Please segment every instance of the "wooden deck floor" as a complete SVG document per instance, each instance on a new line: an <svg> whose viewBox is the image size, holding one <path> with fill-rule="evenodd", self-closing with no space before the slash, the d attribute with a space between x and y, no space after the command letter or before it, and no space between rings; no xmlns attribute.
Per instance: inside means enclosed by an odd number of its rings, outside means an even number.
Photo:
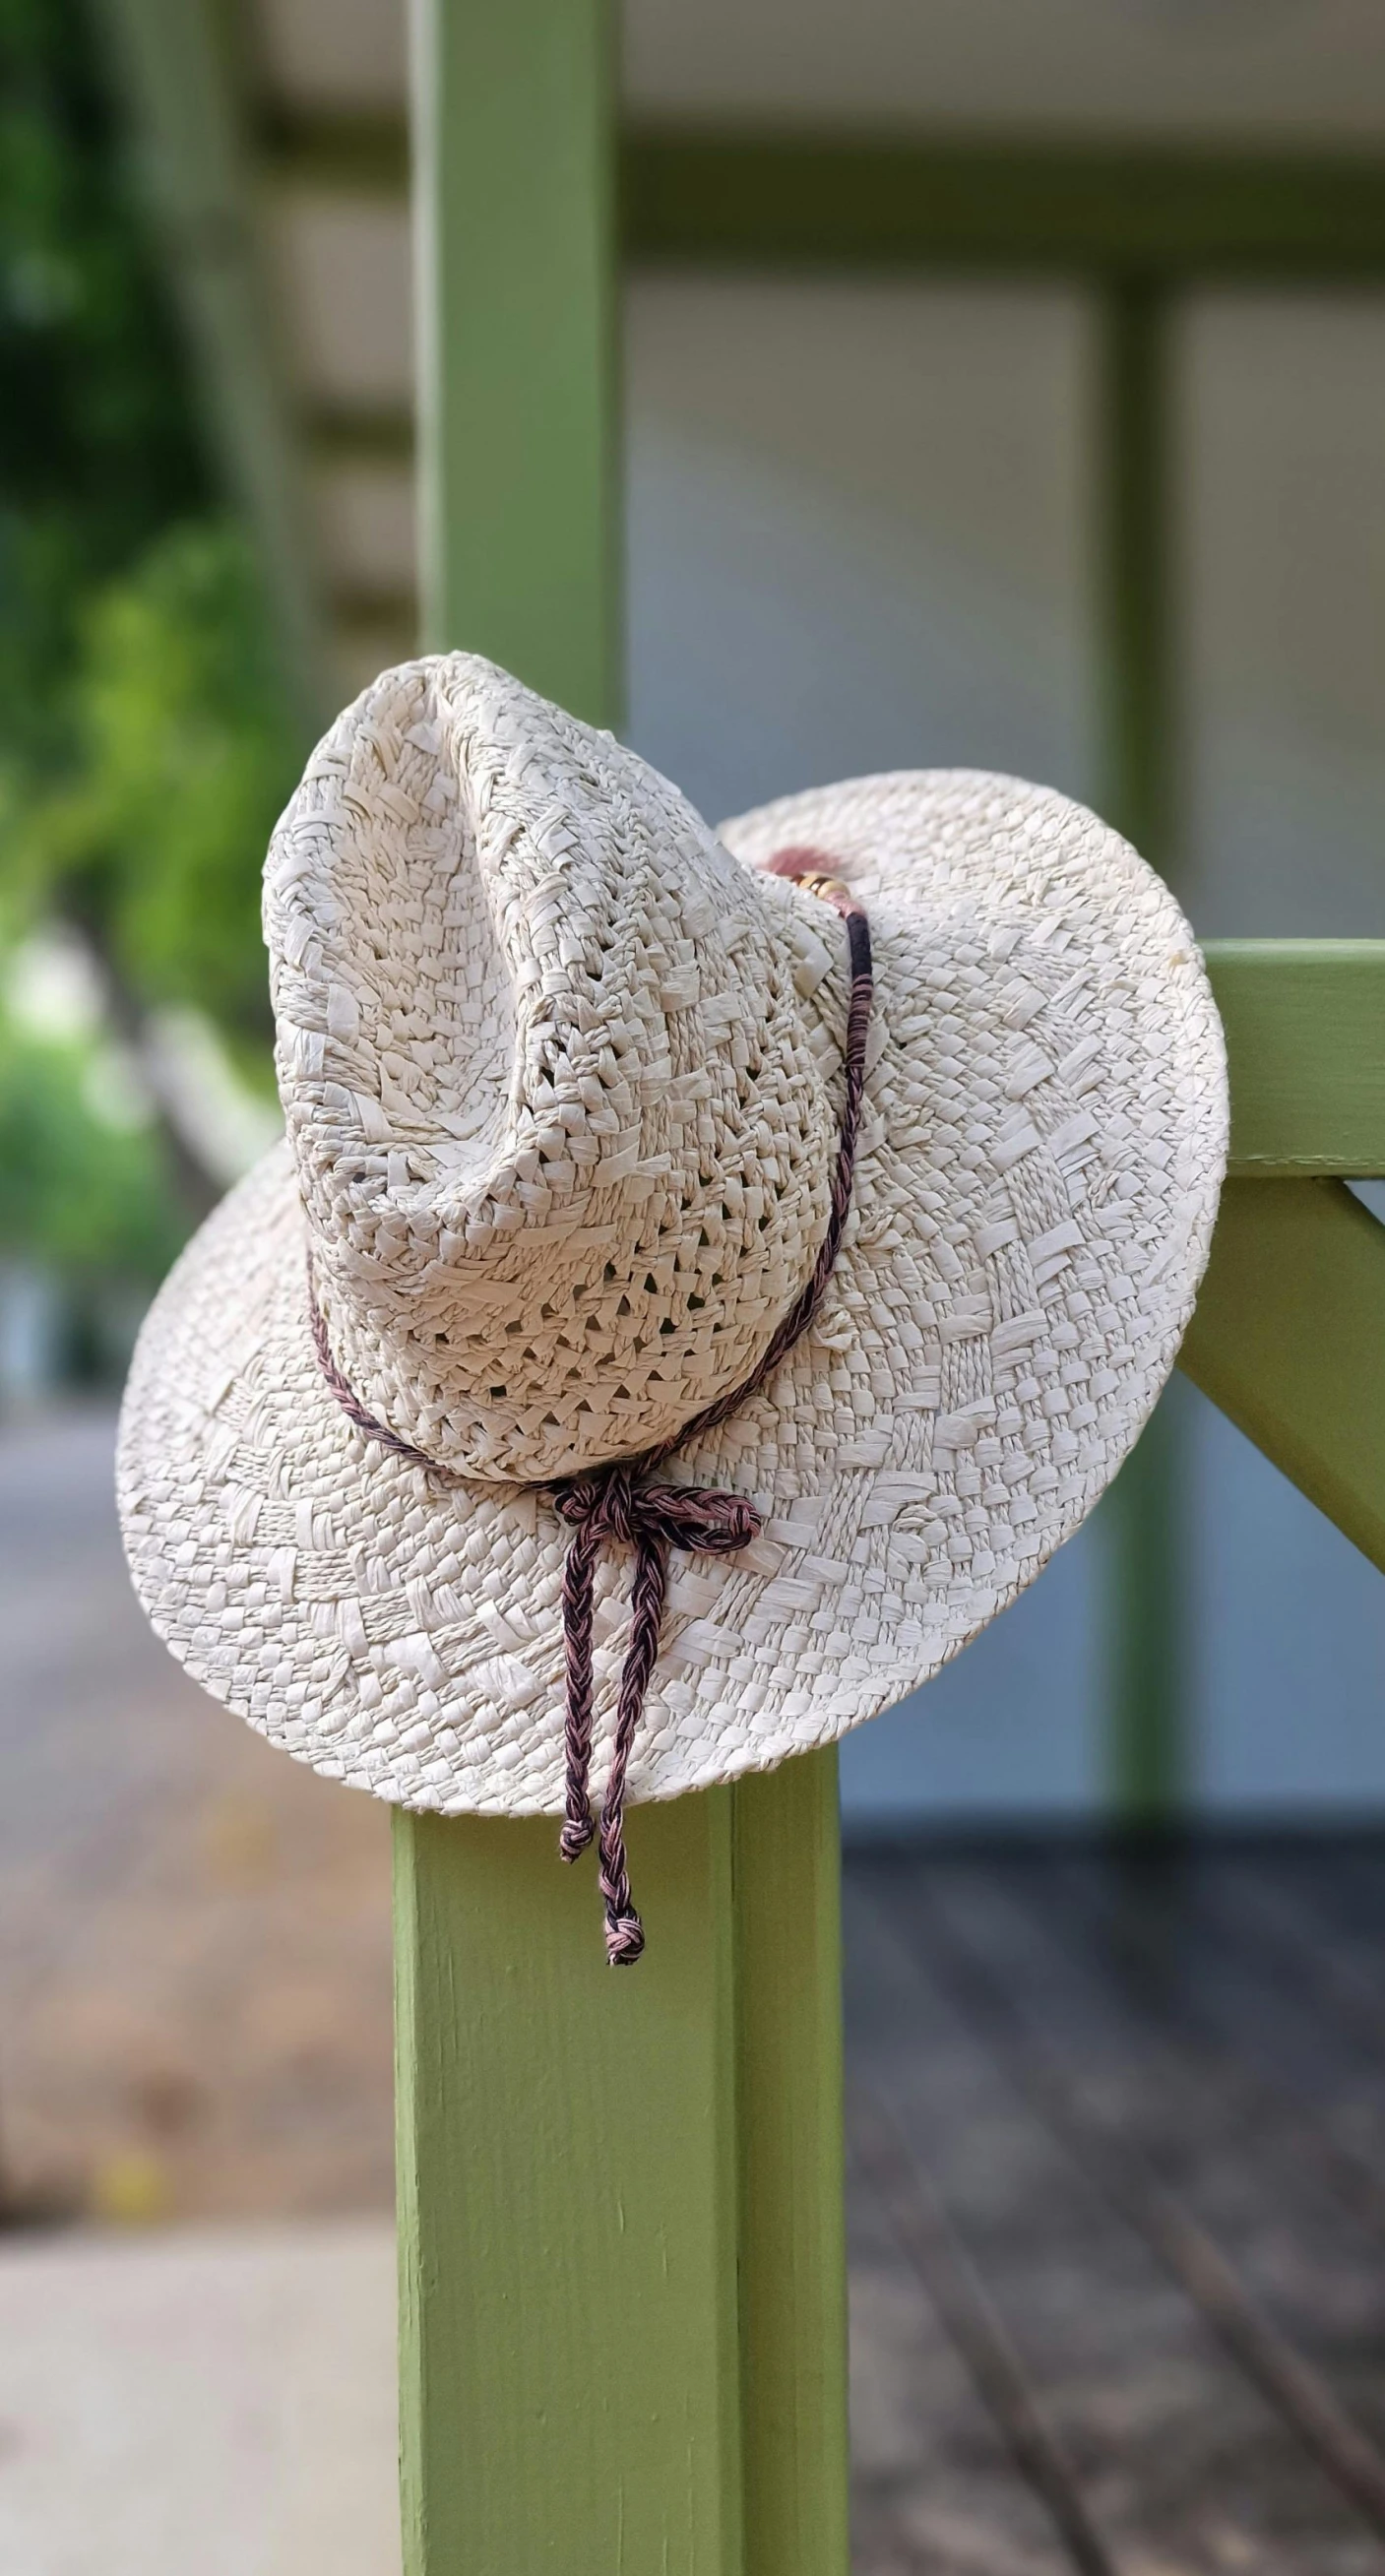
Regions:
<svg viewBox="0 0 1385 2576"><path fill-rule="evenodd" d="M1385 2576L1385 1843L1337 1839L1120 1858L1078 1849L988 1856L918 1851L851 1855L846 1874L856 2576L1309 2576Z"/></svg>

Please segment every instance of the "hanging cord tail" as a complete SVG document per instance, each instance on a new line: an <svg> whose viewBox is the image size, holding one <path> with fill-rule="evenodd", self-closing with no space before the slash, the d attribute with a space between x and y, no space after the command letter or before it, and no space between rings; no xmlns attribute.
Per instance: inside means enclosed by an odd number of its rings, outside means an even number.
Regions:
<svg viewBox="0 0 1385 2576"><path fill-rule="evenodd" d="M592 1622L595 1563L607 1540L635 1549L630 1638L620 1678L615 1735L599 1826L599 1881L605 1906L607 1954L611 1965L633 1964L644 1947L643 1929L632 1897L624 1837L624 1806L628 1764L658 1650L672 1546L701 1554L737 1553L761 1530L760 1514L746 1498L714 1489L635 1484L640 1462L591 1471L554 1489L555 1508L572 1531L564 1572L563 1602L567 1692L565 1730L566 1806L559 1847L565 1860L576 1859L592 1836L589 1778L592 1747Z"/></svg>
<svg viewBox="0 0 1385 2576"><path fill-rule="evenodd" d="M595 1564L601 1540L593 1519L575 1527L566 1553L562 1596L566 1682L565 1762L565 1818L560 1838L562 1858L574 1862L591 1842L595 1828L590 1807L589 1784L593 1713L592 1637Z"/></svg>
<svg viewBox="0 0 1385 2576"><path fill-rule="evenodd" d="M644 1949L644 1931L632 1897L624 1839L625 1786L630 1755L657 1655L668 1576L669 1545L666 1536L645 1526L639 1539L633 1583L631 1637L621 1675L612 1759L602 1806L599 1839L599 1881L605 1909L605 1938L608 1960L612 1966L634 1964Z"/></svg>

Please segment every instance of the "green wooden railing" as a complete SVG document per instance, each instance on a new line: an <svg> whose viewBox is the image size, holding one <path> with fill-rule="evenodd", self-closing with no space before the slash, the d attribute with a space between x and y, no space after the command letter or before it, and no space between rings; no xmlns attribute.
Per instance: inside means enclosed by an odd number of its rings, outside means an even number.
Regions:
<svg viewBox="0 0 1385 2576"><path fill-rule="evenodd" d="M395 1819L402 2483L407 2576L843 2576L847 2562L837 1772L831 1752L631 1818L631 1845L653 1938L637 1975L612 1979L592 1938L588 1886L556 1865L552 1824ZM1200 280L1385 279L1385 163L1379 159L678 132L617 137L608 0L415 0L412 29L426 640L483 648L591 720L618 717L616 252L652 263L1066 277L1092 290L1100 317L1098 513L1104 805L1159 864L1172 862L1177 602L1167 595L1173 489L1166 328L1171 295ZM1385 943L1224 943L1206 952L1227 1031L1233 1102L1232 1172L1183 1367L1378 1565L1385 1566L1385 1237L1345 1183L1385 1172ZM208 10L187 0L105 0L147 128L172 259L233 467L258 526L301 668L315 649L297 499L256 307L253 244ZM1180 1791L1176 1458L1157 1432L1118 1482L1108 1511L1120 1565L1111 1661L1112 1789L1128 1817L1167 1812ZM397 120L322 119L264 137L284 169L398 185L407 159ZM337 442L403 446L409 424L334 422Z"/></svg>
<svg viewBox="0 0 1385 2576"><path fill-rule="evenodd" d="M633 1817L630 1835L653 1938L637 1976L611 1979L591 1938L587 1889L556 1865L552 1825L396 1818L402 2441L406 2576L842 2576L847 2562L836 1761L831 1753ZM484 647L590 719L615 718L619 582L615 528L614 212L609 37L602 0L421 0L413 21L427 640ZM1242 944L1207 951L1229 1038L1234 1155L1210 1269L1183 1358L1190 1375L1381 1565L1385 1547L1385 1233L1346 1190L1346 1177L1385 1172L1385 943ZM1110 800L1138 839L1165 844L1171 625L1162 593L1161 297L1140 274L1107 283L1106 631ZM626 164L626 224L648 247L827 255L819 161L812 187L676 147ZM1128 1804L1149 1806L1173 1787L1151 1639L1172 1614L1168 1562L1148 1564L1166 1509L1156 1490L1130 1514L1123 1612L1129 1661ZM858 155L834 201L857 255L920 250L899 213L898 172ZM1116 180L1049 213L1045 242L1063 257L1141 238ZM1220 200L1222 229L1257 256L1273 255L1285 212L1249 186ZM997 221L959 163L944 201L955 247Z"/></svg>
<svg viewBox="0 0 1385 2576"><path fill-rule="evenodd" d="M591 1944L582 1889L554 1866L550 1826L397 1819L397 1909L403 2482L408 2576L514 2576L540 2569L682 2576L843 2576L847 2551L835 1758L823 1754L747 1784L638 1814L631 1829L656 1937L637 1979L610 1980ZM529 0L503 13L426 0L414 41L428 640L481 644L590 718L616 713L612 145L607 32L599 0ZM1385 1233L1345 1190L1345 1177L1385 1170L1385 944L1228 945L1209 952L1233 1068L1233 1174L1185 1360L1189 1373L1378 1563L1385 1550ZM1122 275L1106 290L1108 802L1146 848L1166 848L1170 622L1163 595L1162 298L1145 277ZM729 240L773 253L824 256L822 189L777 186L777 235L765 237L764 165L710 168L688 148L627 169L635 235L714 256ZM1146 1808L1171 1794L1167 1640L1172 1618L1167 1455L1158 1454L1126 1519L1126 1803ZM877 161L864 160L836 201L869 257L898 218ZM1276 212L1249 192L1220 210L1223 227L1273 256ZM1066 215L1073 234L1127 239L1117 190ZM945 208L954 236L996 216L958 166Z"/></svg>
<svg viewBox="0 0 1385 2576"><path fill-rule="evenodd" d="M469 114L457 113L489 183L444 170L438 241L464 233L485 252L472 303L486 331L466 348L447 337L438 346L474 435L465 463L472 500L441 518L436 476L425 477L435 514L423 565L434 608L444 575L465 580L465 631L540 683L561 670L575 704L611 707L619 592L608 565L615 514L584 511L579 492L596 471L589 439L610 429L610 392L595 393L613 329L614 261L585 280L573 271L576 236L561 242L568 295L551 298L536 256L583 156L606 247L646 266L981 276L1075 282L1094 299L1099 325L1093 486L1102 743L1095 800L1177 884L1176 741L1179 604L1168 583L1178 479L1169 326L1179 295L1202 284L1385 283L1385 158L1377 148L1334 151L1096 139L639 128L613 131L610 28L578 0L561 53L524 0L518 23L536 28L526 106L486 0L459 1L447 43L464 63ZM409 182L409 136L398 112L289 108L233 99L213 0L99 0L135 109L169 260L210 395L208 422L259 533L282 632L305 706L322 701L321 621L301 488L301 451L375 459L409 454L413 423L398 409L296 414L275 383L249 162L286 184L396 192ZM1126 1822L1160 1822L1185 1803L1187 1764L1178 1426L1162 1407L1102 1509L1111 1575L1102 1692L1107 1803ZM563 423L526 404L518 378L507 409L481 383L490 367L524 366L545 297L552 331L569 346ZM605 580L581 555L593 543L609 550ZM441 310L432 284L419 301L426 330ZM374 600L374 615L404 616L406 602ZM489 185L524 167L528 186ZM540 133L552 159L529 156Z"/></svg>

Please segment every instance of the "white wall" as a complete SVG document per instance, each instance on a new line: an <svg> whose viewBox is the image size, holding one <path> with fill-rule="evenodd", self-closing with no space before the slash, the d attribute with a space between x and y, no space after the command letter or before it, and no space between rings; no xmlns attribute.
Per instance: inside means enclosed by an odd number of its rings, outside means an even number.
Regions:
<svg viewBox="0 0 1385 2576"><path fill-rule="evenodd" d="M1382 936L1385 918L1385 297L1362 295L1200 297L1187 314L1178 353L1183 394L1182 446L1186 480L1180 557L1188 605L1189 899L1202 934Z"/></svg>
<svg viewBox="0 0 1385 2576"><path fill-rule="evenodd" d="M885 765L976 760L1091 793L1093 687L1083 506L1089 484L1090 336L1081 302L1058 293L790 282L637 283L628 308L631 738L715 817L793 786ZM1199 931L1385 933L1385 301L1202 298L1177 335L1184 474L1180 543L1185 633L1185 891ZM1197 1783L1205 1808L1226 1814L1327 1812L1385 1802L1385 1583L1226 1425L1186 1389ZM863 1731L844 1748L844 1792L850 1816L1078 1814L1098 1798L1101 1769L1100 1523L1082 1532L1027 1597L915 1701Z"/></svg>

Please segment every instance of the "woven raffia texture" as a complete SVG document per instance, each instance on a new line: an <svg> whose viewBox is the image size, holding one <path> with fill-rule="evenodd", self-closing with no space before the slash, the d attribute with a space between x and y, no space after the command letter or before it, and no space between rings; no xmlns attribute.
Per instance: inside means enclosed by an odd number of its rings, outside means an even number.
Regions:
<svg viewBox="0 0 1385 2576"><path fill-rule="evenodd" d="M839 1116L847 957L839 926L808 894L748 869L788 842L821 847L870 910L878 992L854 1210L824 1313L763 1390L664 1472L749 1495L766 1517L763 1537L736 1558L676 1561L664 1639L630 1773L633 1796L668 1796L832 1739L923 1681L1029 1580L1110 1481L1167 1376L1206 1256L1226 1145L1221 1033L1187 925L1155 876L1095 818L1051 792L975 773L901 773L792 797L711 835L670 786L612 741L555 712L488 665L460 655L386 674L333 728L274 840L265 900L289 1137L208 1222L155 1302L135 1359L122 1430L121 1500L132 1571L158 1629L205 1686L297 1756L395 1801L452 1812L561 1809L563 1528L537 1481L658 1440L750 1371L815 1258ZM334 1357L371 1413L469 1481L451 1489L354 1431L320 1377L305 1316L308 1251ZM599 1578L597 1782L627 1623L620 1562Z"/></svg>
<svg viewBox="0 0 1385 2576"><path fill-rule="evenodd" d="M744 1377L810 1271L825 1223L838 1113L799 1006L801 905L767 901L678 793L621 746L542 705L491 666L457 658L432 680L419 667L385 681L335 728L274 836L265 884L281 1092L315 1242L315 1286L335 1356L366 1407L427 1454L472 1477L533 1482L651 1446Z"/></svg>

